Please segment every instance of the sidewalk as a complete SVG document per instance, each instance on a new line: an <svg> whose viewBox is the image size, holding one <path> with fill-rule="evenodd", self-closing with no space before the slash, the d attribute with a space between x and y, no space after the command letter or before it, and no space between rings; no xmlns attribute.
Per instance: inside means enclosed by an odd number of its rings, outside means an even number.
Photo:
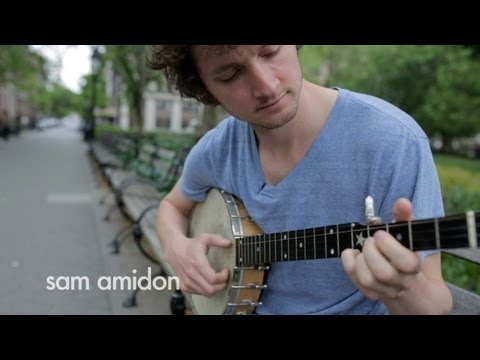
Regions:
<svg viewBox="0 0 480 360"><path fill-rule="evenodd" d="M169 314L170 293L165 290L159 291L151 290L141 291L137 299L139 307L127 309L121 304L131 292L126 290L100 290L97 285L97 280L104 276L110 277L115 276L139 277L147 273L149 266L154 274L159 268L141 256L132 240L126 240L119 256L111 255L108 244L119 229L125 226L125 222L117 212L109 223L101 221L107 207L97 202L107 189L87 156L87 147L77 130L66 128L56 128L38 132L23 132L19 138L12 138L8 143L0 142L0 314ZM51 284L67 290L47 290ZM75 281L75 277L86 277L81 281ZM87 281L90 286L89 290L84 289Z"/></svg>

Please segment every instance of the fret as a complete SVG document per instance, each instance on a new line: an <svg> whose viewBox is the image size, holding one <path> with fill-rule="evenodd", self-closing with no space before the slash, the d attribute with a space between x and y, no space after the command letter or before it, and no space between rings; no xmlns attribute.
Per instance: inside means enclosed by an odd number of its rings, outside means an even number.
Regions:
<svg viewBox="0 0 480 360"><path fill-rule="evenodd" d="M412 225L411 221L408 221L408 231L409 245L409 249L412 250L413 250L413 240L412 229Z"/></svg>
<svg viewBox="0 0 480 360"><path fill-rule="evenodd" d="M275 261L282 261L282 246L281 235L280 233L276 233L275 236Z"/></svg>
<svg viewBox="0 0 480 360"><path fill-rule="evenodd" d="M305 237L305 230L299 230L296 232L297 238L297 243L299 256L300 256L302 260L306 260L307 259L306 252L306 247L307 241Z"/></svg>
<svg viewBox="0 0 480 360"><path fill-rule="evenodd" d="M311 228L304 230L304 237L305 259L314 259L316 258L315 247L315 238L314 233L315 235L315 229Z"/></svg>
<svg viewBox="0 0 480 360"><path fill-rule="evenodd" d="M336 255L340 257L342 252L346 249L348 249L352 248L352 239L353 241L352 233L351 228L352 230L352 224L341 224L337 226L338 230L337 232L338 250Z"/></svg>
<svg viewBox="0 0 480 360"><path fill-rule="evenodd" d="M331 258L338 257L337 252L337 244L338 244L336 232L336 226L326 227L327 248L327 258Z"/></svg>
<svg viewBox="0 0 480 360"><path fill-rule="evenodd" d="M461 218L442 218L438 219L439 231L441 243L441 248L444 249L456 248L465 247L469 247L468 240L467 235L466 237L467 226L465 217Z"/></svg>
<svg viewBox="0 0 480 360"><path fill-rule="evenodd" d="M435 239L436 249L440 249L440 236L439 229L438 218L436 218L434 219L435 235Z"/></svg>
<svg viewBox="0 0 480 360"><path fill-rule="evenodd" d="M328 258L327 241L327 227L322 228L324 229L324 257L325 259Z"/></svg>
<svg viewBox="0 0 480 360"><path fill-rule="evenodd" d="M336 227L337 239L337 257L340 256L340 239L339 235L340 236L339 231L339 227L338 223Z"/></svg>
<svg viewBox="0 0 480 360"><path fill-rule="evenodd" d="M319 258L317 256L317 249L316 245L317 241L316 230L318 229L313 229L313 251L314 255L313 258L315 259Z"/></svg>
<svg viewBox="0 0 480 360"><path fill-rule="evenodd" d="M271 261L271 239L270 241L271 234L266 234L265 239L265 249L266 247L265 256L265 263L270 263Z"/></svg>
<svg viewBox="0 0 480 360"><path fill-rule="evenodd" d="M390 224L390 234L396 239L404 246L408 248L408 241L409 233L408 228L405 223L392 223L394 224Z"/></svg>
<svg viewBox="0 0 480 360"><path fill-rule="evenodd" d="M437 248L435 228L430 221L415 221L408 224L409 236L412 235L412 241L409 240L409 246L412 251L416 251L429 249L433 249Z"/></svg>
<svg viewBox="0 0 480 360"><path fill-rule="evenodd" d="M351 223L350 228L351 245L351 249L354 249L354 242L353 229L355 226L355 224L353 223Z"/></svg>
<svg viewBox="0 0 480 360"><path fill-rule="evenodd" d="M296 231L291 231L289 232L288 233L288 244L289 256L289 260L298 260L297 254L296 237Z"/></svg>
<svg viewBox="0 0 480 360"><path fill-rule="evenodd" d="M261 262L260 255L260 248L259 235L255 235L255 264L259 264Z"/></svg>
<svg viewBox="0 0 480 360"><path fill-rule="evenodd" d="M257 235L256 238L256 264L260 264L262 262L261 257L261 250L260 235Z"/></svg>
<svg viewBox="0 0 480 360"><path fill-rule="evenodd" d="M288 237L288 233L284 232L282 232L282 260L284 261L288 261L290 260L289 245Z"/></svg>
<svg viewBox="0 0 480 360"><path fill-rule="evenodd" d="M273 261L276 261L276 248L275 244L276 244L275 240L275 236L274 234L270 234L270 257L269 262L272 262L272 258L274 259Z"/></svg>
<svg viewBox="0 0 480 360"><path fill-rule="evenodd" d="M298 251L297 236L297 231L294 231L295 243L295 260L298 260Z"/></svg>
<svg viewBox="0 0 480 360"><path fill-rule="evenodd" d="M263 263L265 264L267 262L266 259L266 236L263 236L263 240L262 238L263 244Z"/></svg>

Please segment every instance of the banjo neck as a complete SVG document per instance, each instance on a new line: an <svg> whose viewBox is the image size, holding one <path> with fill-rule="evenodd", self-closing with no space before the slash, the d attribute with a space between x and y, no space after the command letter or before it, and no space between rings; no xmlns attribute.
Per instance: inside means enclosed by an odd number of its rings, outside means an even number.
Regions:
<svg viewBox="0 0 480 360"><path fill-rule="evenodd" d="M465 214L431 219L401 222L377 225L364 225L357 223L352 223L267 234L261 234L236 238L236 263L243 267L276 262L336 258L340 257L341 252L346 249L356 249L361 250L364 241L378 230L383 230L391 234L403 245L413 251L469 247L476 248L480 242L480 212L469 211Z"/></svg>

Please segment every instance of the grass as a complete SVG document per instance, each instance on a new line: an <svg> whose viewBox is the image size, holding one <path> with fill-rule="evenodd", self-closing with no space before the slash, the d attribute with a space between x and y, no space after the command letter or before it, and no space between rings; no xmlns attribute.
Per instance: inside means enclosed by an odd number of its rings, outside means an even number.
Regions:
<svg viewBox="0 0 480 360"><path fill-rule="evenodd" d="M480 211L480 161L453 156L436 154L434 157L442 188L445 210L445 214L450 215L460 213L470 210ZM444 277L447 281L463 288L474 292L480 295L480 265L469 262L447 254L442 254L442 272Z"/></svg>

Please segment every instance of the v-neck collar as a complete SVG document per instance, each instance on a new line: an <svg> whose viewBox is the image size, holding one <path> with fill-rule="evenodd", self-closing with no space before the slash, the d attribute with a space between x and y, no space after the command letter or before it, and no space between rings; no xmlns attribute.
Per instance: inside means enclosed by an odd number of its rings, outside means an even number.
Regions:
<svg viewBox="0 0 480 360"><path fill-rule="evenodd" d="M345 90L338 88L332 88L338 91L338 96L330 114L319 134L303 158L296 165L278 184L274 185L267 182L261 164L256 137L253 127L249 124L248 125L250 148L254 162L255 170L255 187L258 192L267 192L276 190L286 183L288 184L290 178L294 177L295 173L304 166L304 164L309 162L311 155L315 153L314 149L321 143L321 139L324 138L334 125L335 123L335 118L343 103L344 94Z"/></svg>

